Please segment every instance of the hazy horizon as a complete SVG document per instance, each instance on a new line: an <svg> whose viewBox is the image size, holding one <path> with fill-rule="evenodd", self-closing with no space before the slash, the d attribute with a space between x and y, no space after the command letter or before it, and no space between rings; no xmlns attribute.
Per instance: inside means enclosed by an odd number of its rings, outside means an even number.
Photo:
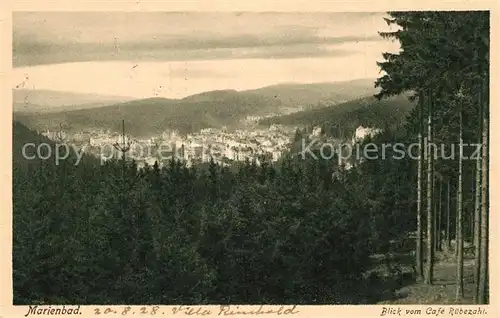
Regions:
<svg viewBox="0 0 500 318"><path fill-rule="evenodd" d="M188 13L89 12L30 13L14 13L13 36L13 88L22 83L26 88L138 98L158 97L179 98L212 90L245 90L286 83L310 83L339 82L360 79L374 79L380 75L376 62L382 59L382 52L398 50L399 44L382 39L377 32L389 29L384 20L385 13Z"/></svg>
<svg viewBox="0 0 500 318"><path fill-rule="evenodd" d="M335 81L307 82L294 82L290 81L284 82L279 82L274 84L245 89L218 88L204 91L202 91L176 98L176 97L155 96L145 97L144 98L124 95L117 95L105 93L103 94L99 93L62 90L46 89L39 89L31 87L28 85L11 88L14 91L25 92L29 95L31 90L35 90L41 92L51 92L63 94L92 96L104 99L109 98L110 100L115 99L122 99L125 101L130 100L154 98L177 99L181 99L199 94L221 91L230 91L243 92L264 89L270 87L292 85L303 86L310 85L335 84L355 82L360 81L371 81L375 82L376 78L359 78L359 79Z"/></svg>

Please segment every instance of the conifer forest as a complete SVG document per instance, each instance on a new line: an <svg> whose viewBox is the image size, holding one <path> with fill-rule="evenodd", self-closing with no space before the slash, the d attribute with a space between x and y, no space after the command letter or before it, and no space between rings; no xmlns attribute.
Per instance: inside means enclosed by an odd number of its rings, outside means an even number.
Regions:
<svg viewBox="0 0 500 318"><path fill-rule="evenodd" d="M395 53L381 52L377 65L382 71L373 84L378 91L368 97L366 105L351 112L345 107L328 117L328 111L306 110L294 115L294 123L307 114L308 124L297 128L290 140L292 146L277 159L244 160L223 164L213 159L193 164L178 158L142 165L125 157L128 148L118 148L123 155L106 161L86 152L80 161L73 149L65 161L43 160L44 151L54 153L61 145L60 141L43 135L42 130L13 119L13 288L15 304L324 304L437 303L484 304L489 303L489 78L490 16L488 11L420 11L416 12L388 12L385 21L392 31L378 33L379 40L398 42L401 49ZM350 158L341 163L338 152L325 159L319 146L328 140L351 141L357 126L367 123L378 128L376 133L355 141L361 147L368 145L381 149L388 144L411 150L414 156L403 155L394 147L385 149L385 156ZM318 138L318 146L304 151L303 141ZM28 143L50 145L37 154L36 147L25 148ZM383 101L392 101L391 109L405 108L406 112L388 111ZM122 125L122 116L117 112L114 124ZM124 134L132 123L130 118L124 121ZM313 134L314 127L323 127L321 134ZM275 117L267 117L263 125L271 124Z"/></svg>

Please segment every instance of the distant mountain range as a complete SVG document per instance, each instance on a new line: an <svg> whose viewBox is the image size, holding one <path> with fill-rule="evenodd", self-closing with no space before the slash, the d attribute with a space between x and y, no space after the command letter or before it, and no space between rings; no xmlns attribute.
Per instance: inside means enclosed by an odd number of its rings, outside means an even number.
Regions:
<svg viewBox="0 0 500 318"><path fill-rule="evenodd" d="M279 102L257 95L235 92L226 94L223 98L200 100L173 100L162 98L154 98L138 100L96 108L40 114L30 114L14 113L14 118L29 127L38 130L57 129L61 123L68 131L76 131L91 128L108 128L114 131L120 131L122 118L126 123L126 129L128 133L137 136L148 136L157 134L168 129L176 129L183 133L193 132L208 127L218 127L222 125L231 125L247 115L262 115L272 113L279 113Z"/></svg>
<svg viewBox="0 0 500 318"><path fill-rule="evenodd" d="M339 104L344 102L363 97L371 96L377 92L374 86L375 79L360 79L349 81L328 83L296 84L279 84L248 91L254 93L279 100L282 104L287 106L296 111L297 108L310 109L317 108L329 105Z"/></svg>
<svg viewBox="0 0 500 318"><path fill-rule="evenodd" d="M108 128L119 132L122 118L126 123L128 133L139 136L147 136L159 133L167 129L176 129L184 133L195 131L203 128L235 125L247 116L270 116L290 113L306 109L314 109L337 104L357 98L373 95L376 91L372 79L333 83L297 84L282 84L246 91L224 90L206 92L189 96L182 99L152 98L136 100L122 100L127 98L84 95L44 91L34 91L26 97L27 92L14 90L14 119L35 130L56 129L62 124L68 129L75 131L88 128ZM21 106L27 97L26 108ZM119 101L108 102L114 99Z"/></svg>
<svg viewBox="0 0 500 318"><path fill-rule="evenodd" d="M13 108L14 112L32 113L33 112L55 112L100 107L108 105L132 100L132 97L116 96L106 96L93 94L53 91L49 90L17 89L13 89Z"/></svg>

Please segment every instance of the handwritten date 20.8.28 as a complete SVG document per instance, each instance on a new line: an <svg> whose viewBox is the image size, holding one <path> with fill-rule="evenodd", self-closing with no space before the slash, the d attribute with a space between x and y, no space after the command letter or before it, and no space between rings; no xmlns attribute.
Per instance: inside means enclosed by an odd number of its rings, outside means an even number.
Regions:
<svg viewBox="0 0 500 318"><path fill-rule="evenodd" d="M157 310L161 307L157 306L153 306L134 308L127 306L122 309L108 307L98 308L94 308L94 314L97 315L124 315L122 316L129 315L150 315L163 314Z"/></svg>

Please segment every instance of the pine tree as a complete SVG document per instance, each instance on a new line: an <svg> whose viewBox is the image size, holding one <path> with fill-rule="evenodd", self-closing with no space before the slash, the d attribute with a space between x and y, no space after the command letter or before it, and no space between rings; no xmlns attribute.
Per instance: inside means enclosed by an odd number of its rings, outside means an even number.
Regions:
<svg viewBox="0 0 500 318"><path fill-rule="evenodd" d="M442 248L441 243L442 239L441 234L442 214L442 192L443 184L442 179L440 179L438 185L439 185L438 190L439 188L438 195L438 207L436 211L437 215L436 220L437 218L436 231L436 250L441 252Z"/></svg>
<svg viewBox="0 0 500 318"><path fill-rule="evenodd" d="M460 105L459 114L460 121L459 148L460 149L459 154L458 180L457 193L457 232L456 236L457 256L457 269L456 282L457 286L456 293L456 299L459 300L463 297L463 230L463 199L462 195L463 191L463 127L463 116L462 101L459 101Z"/></svg>
<svg viewBox="0 0 500 318"><path fill-rule="evenodd" d="M482 103L484 112L483 119L482 142L482 167L481 171L482 175L482 186L481 209L481 216L480 259L479 286L478 297L478 304L487 304L489 300L488 292L489 288L488 283L489 257L488 253L489 239L489 192L488 194L489 178L488 174L489 172L489 104L487 80L485 78L482 83L481 91L484 97Z"/></svg>
<svg viewBox="0 0 500 318"><path fill-rule="evenodd" d="M475 289L474 298L476 303L478 302L479 294L479 288L480 284L479 280L480 276L481 252L481 210L482 188L481 180L482 176L481 171L481 154L479 154L476 160L475 171L475 178L476 184L475 189L474 222L474 236L473 240L475 261L474 273L474 277ZM481 144L482 138L483 122L482 118L484 105L483 107L482 92L478 101L479 105L478 106L480 116L479 117L479 125L478 130L479 134L479 144Z"/></svg>
<svg viewBox="0 0 500 318"><path fill-rule="evenodd" d="M425 284L433 284L434 260L434 220L433 199L434 169L434 153L432 148L433 126L433 105L432 94L430 91L427 96L432 97L427 99L428 107L428 117L427 150L427 184L427 255L425 279Z"/></svg>
<svg viewBox="0 0 500 318"><path fill-rule="evenodd" d="M467 94L473 94L472 82L480 76L477 71L478 68L487 69L489 62L489 13L484 11L466 12L389 12L390 17L386 19L387 24L401 27L395 31L380 33L382 37L399 41L401 48L399 53L383 53L384 62L377 63L386 74L376 80L376 87L381 87L381 92L375 96L381 98L400 94L407 91L418 92L432 90L433 103L437 106L429 116L428 128L432 128L432 122L447 121L451 127L454 110L452 98L457 92L458 83L462 84ZM432 176L433 163L428 159L427 214L427 244L428 250L426 272L426 283L432 283L432 270L434 223ZM435 137L428 135L429 143Z"/></svg>
<svg viewBox="0 0 500 318"><path fill-rule="evenodd" d="M423 112L424 105L423 94L420 92L419 105L419 155L418 164L417 187L417 215L416 248L416 273L419 278L423 278L423 248L422 244L423 240L422 218L423 210L423 177L424 151L425 153L424 144L424 139L423 134L424 130L423 123Z"/></svg>
<svg viewBox="0 0 500 318"><path fill-rule="evenodd" d="M446 214L446 226L445 233L446 247L447 251L451 251L451 198L451 185L450 180L451 179L447 178L447 187Z"/></svg>

